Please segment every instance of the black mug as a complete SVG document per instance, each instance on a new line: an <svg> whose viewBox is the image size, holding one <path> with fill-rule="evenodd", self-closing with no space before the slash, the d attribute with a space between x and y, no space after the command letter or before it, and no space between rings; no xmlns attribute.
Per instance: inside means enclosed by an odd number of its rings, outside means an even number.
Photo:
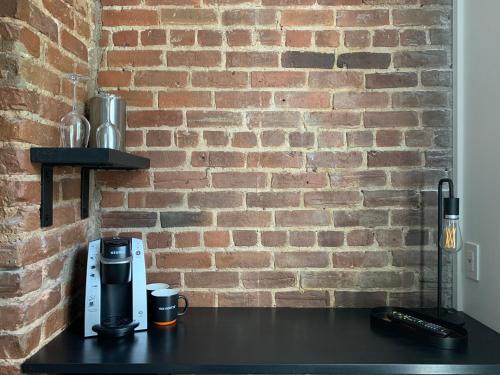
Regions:
<svg viewBox="0 0 500 375"><path fill-rule="evenodd" d="M169 289L170 285L166 283L151 283L146 285L147 298L148 316L149 317L151 317L153 306L151 293L156 290L165 289Z"/></svg>
<svg viewBox="0 0 500 375"><path fill-rule="evenodd" d="M186 297L179 294L179 291L175 289L160 289L152 292L151 297L152 307L151 318L154 323L161 326L172 325L176 323L177 317L185 314L188 308L188 301ZM185 303L183 310L179 313L178 304L178 299L183 299Z"/></svg>

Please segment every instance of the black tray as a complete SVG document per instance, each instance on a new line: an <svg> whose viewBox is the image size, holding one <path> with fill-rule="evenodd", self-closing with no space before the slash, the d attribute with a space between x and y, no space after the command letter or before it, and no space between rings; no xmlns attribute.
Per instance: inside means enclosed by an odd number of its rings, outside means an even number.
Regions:
<svg viewBox="0 0 500 375"><path fill-rule="evenodd" d="M467 346L468 338L468 331L462 327L431 316L420 312L399 307L384 306L372 309L370 316L371 322L371 327L378 332L389 335L407 338L419 343L436 347L443 349L453 350L462 349ZM405 314L411 315L415 317L444 327L452 331L452 334L447 337L440 336L428 331L420 330L402 323L391 321L390 314L394 311L398 311Z"/></svg>

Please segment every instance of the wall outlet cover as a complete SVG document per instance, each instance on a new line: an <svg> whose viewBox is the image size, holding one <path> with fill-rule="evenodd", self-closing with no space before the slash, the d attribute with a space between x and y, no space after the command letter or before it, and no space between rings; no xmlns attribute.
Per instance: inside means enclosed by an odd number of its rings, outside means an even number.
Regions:
<svg viewBox="0 0 500 375"><path fill-rule="evenodd" d="M466 277L475 281L479 281L479 245L471 242L465 242L465 259L464 264Z"/></svg>

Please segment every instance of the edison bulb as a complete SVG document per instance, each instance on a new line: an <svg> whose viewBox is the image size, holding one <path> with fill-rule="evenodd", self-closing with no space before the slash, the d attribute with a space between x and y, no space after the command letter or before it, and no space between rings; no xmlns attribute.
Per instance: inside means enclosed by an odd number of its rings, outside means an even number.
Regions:
<svg viewBox="0 0 500 375"><path fill-rule="evenodd" d="M462 239L458 218L449 217L445 217L443 221L442 233L440 240L440 245L443 250L449 252L457 252L461 250L463 244Z"/></svg>

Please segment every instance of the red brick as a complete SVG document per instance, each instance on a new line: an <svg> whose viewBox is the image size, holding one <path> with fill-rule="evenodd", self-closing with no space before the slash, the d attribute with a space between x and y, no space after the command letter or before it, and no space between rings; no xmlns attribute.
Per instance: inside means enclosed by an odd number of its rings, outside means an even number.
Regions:
<svg viewBox="0 0 500 375"><path fill-rule="evenodd" d="M70 29L74 29L74 20L75 22L74 14L71 9L64 1L58 0L43 0L43 5L47 11L58 20L65 25Z"/></svg>
<svg viewBox="0 0 500 375"><path fill-rule="evenodd" d="M306 188L316 188L325 187L327 184L327 175L323 173L317 173L309 172L307 173L303 173L293 174L289 173L273 174L271 186L274 188L283 189Z"/></svg>
<svg viewBox="0 0 500 375"><path fill-rule="evenodd" d="M113 44L116 46L129 47L133 47L138 45L138 32L135 30L124 30L126 31L122 31L114 32L112 35Z"/></svg>
<svg viewBox="0 0 500 375"><path fill-rule="evenodd" d="M275 130L271 131L263 131L261 134L261 142L262 146L267 147L280 146L284 144L285 142L285 134L283 131L279 130Z"/></svg>
<svg viewBox="0 0 500 375"><path fill-rule="evenodd" d="M185 274L185 285L189 288L232 288L238 286L239 281L238 272L233 272L216 271L212 272L194 272Z"/></svg>
<svg viewBox="0 0 500 375"><path fill-rule="evenodd" d="M172 171L173 172L154 172L154 185L156 188L167 189L187 189L200 188L208 186L208 180L207 176L205 172L196 172L180 171L176 172Z"/></svg>
<svg viewBox="0 0 500 375"><path fill-rule="evenodd" d="M264 108L269 107L270 103L271 95L269 92L245 91L233 91L229 92L215 92L215 103L217 108Z"/></svg>
<svg viewBox="0 0 500 375"><path fill-rule="evenodd" d="M175 9L161 9L161 24L188 25L200 25L213 24L217 23L217 15L215 11L211 9L188 9L177 8Z"/></svg>
<svg viewBox="0 0 500 375"><path fill-rule="evenodd" d="M393 21L394 25L403 26L432 26L437 25L444 26L450 22L450 16L449 12L445 12L441 10L413 9L395 9L393 12Z"/></svg>
<svg viewBox="0 0 500 375"><path fill-rule="evenodd" d="M378 130L376 133L376 145L379 147L389 147L400 146L400 145L402 141L402 132L398 130Z"/></svg>
<svg viewBox="0 0 500 375"><path fill-rule="evenodd" d="M186 160L186 152L182 151L140 151L135 153L139 156L142 156L150 159L151 167L154 168L166 168L182 166Z"/></svg>
<svg viewBox="0 0 500 375"><path fill-rule="evenodd" d="M258 39L261 45L270 46L277 46L281 44L281 35L280 31L274 30L259 30L258 33Z"/></svg>
<svg viewBox="0 0 500 375"><path fill-rule="evenodd" d="M263 246L273 247L277 247L284 246L286 243L287 239L287 235L285 231L263 231L265 232L261 232L261 241Z"/></svg>
<svg viewBox="0 0 500 375"><path fill-rule="evenodd" d="M26 357L39 345L41 338L41 327L37 326L24 333L3 333L0 337L0 354L3 358L16 359L22 359Z"/></svg>
<svg viewBox="0 0 500 375"><path fill-rule="evenodd" d="M316 72L314 71L309 73L309 86L315 88L339 88L344 87L361 88L363 85L363 75L359 73L355 72Z"/></svg>
<svg viewBox="0 0 500 375"><path fill-rule="evenodd" d="M246 72L234 72L225 71L221 72L217 71L213 71L209 72L192 72L192 85L195 87L246 87L248 80L248 76Z"/></svg>
<svg viewBox="0 0 500 375"><path fill-rule="evenodd" d="M355 131L347 133L347 145L350 147L369 147L373 145L373 135L371 131Z"/></svg>
<svg viewBox="0 0 500 375"><path fill-rule="evenodd" d="M227 132L223 131L204 131L203 134L203 138L206 142L207 146L226 146L229 142L229 135Z"/></svg>
<svg viewBox="0 0 500 375"><path fill-rule="evenodd" d="M147 30L141 31L141 41L142 45L146 46L155 45L165 45L166 43L166 32L165 30L157 29L151 29Z"/></svg>
<svg viewBox="0 0 500 375"><path fill-rule="evenodd" d="M335 271L317 272L318 271L310 272L301 272L301 286L304 288L353 288L358 286L358 273L350 271L345 271L333 270Z"/></svg>
<svg viewBox="0 0 500 375"><path fill-rule="evenodd" d="M151 130L147 132L146 137L146 144L147 146L158 147L167 147L171 145L171 132L168 130Z"/></svg>
<svg viewBox="0 0 500 375"><path fill-rule="evenodd" d="M238 132L240 133L235 133L233 134L232 145L233 147L242 148L251 148L257 146L257 138L255 134L251 132Z"/></svg>
<svg viewBox="0 0 500 375"><path fill-rule="evenodd" d="M364 125L366 128L385 127L411 127L418 126L418 117L416 112L408 111L394 111L390 112L364 112Z"/></svg>
<svg viewBox="0 0 500 375"><path fill-rule="evenodd" d="M293 211L275 211L276 220L276 224L281 227L292 227L299 226L303 227L314 226L325 226L331 224L331 220L330 213L326 211L318 210L297 210Z"/></svg>
<svg viewBox="0 0 500 375"><path fill-rule="evenodd" d="M107 51L107 57L108 65L118 67L130 66L134 67L143 66L157 66L162 64L161 59L162 52L160 51L139 50L135 51L123 51Z"/></svg>
<svg viewBox="0 0 500 375"><path fill-rule="evenodd" d="M374 151L368 153L367 164L368 162L368 167L378 167L401 166L417 166L422 164L420 152L414 151Z"/></svg>
<svg viewBox="0 0 500 375"><path fill-rule="evenodd" d="M175 247L178 248L183 248L198 247L200 244L200 234L197 232L178 232L180 233L175 233L174 237L175 239ZM207 267L209 267L211 263L209 263Z"/></svg>
<svg viewBox="0 0 500 375"><path fill-rule="evenodd" d="M281 23L284 27L295 26L300 26L321 25L326 26L333 25L333 11L329 10L284 10L281 15Z"/></svg>
<svg viewBox="0 0 500 375"><path fill-rule="evenodd" d="M103 26L145 26L154 25L158 24L158 12L153 10L137 9L122 9L120 10L104 9L102 13L102 20Z"/></svg>
<svg viewBox="0 0 500 375"><path fill-rule="evenodd" d="M360 93L354 92L346 92L344 93L340 93L334 94L334 109L345 109L368 108L384 108L388 106L389 102L389 97L387 93L377 92L364 92Z"/></svg>
<svg viewBox="0 0 500 375"><path fill-rule="evenodd" d="M154 233L156 232L152 232L147 234L147 243L148 249L152 249L165 248L171 247L172 243L172 237L171 233L167 232L162 232Z"/></svg>
<svg viewBox="0 0 500 375"><path fill-rule="evenodd" d="M174 135L175 144L179 147L184 148L196 147L198 145L199 135L198 133L189 131L176 131Z"/></svg>
<svg viewBox="0 0 500 375"><path fill-rule="evenodd" d="M69 73L73 72L74 68L73 60L66 55L61 53L61 51L49 45L46 51L46 56L48 63L58 70L64 73Z"/></svg>
<svg viewBox="0 0 500 375"><path fill-rule="evenodd" d="M226 68L243 67L278 67L278 54L271 52L227 52L226 57Z"/></svg>
<svg viewBox="0 0 500 375"><path fill-rule="evenodd" d="M316 46L321 47L334 47L334 48L339 46L340 36L340 34L336 31L330 30L326 30L324 31L319 31L315 32L315 42Z"/></svg>
<svg viewBox="0 0 500 375"><path fill-rule="evenodd" d="M210 67L219 66L221 61L221 56L220 52L214 51L167 51L167 66L189 66Z"/></svg>
<svg viewBox="0 0 500 375"><path fill-rule="evenodd" d="M275 92L275 102L278 107L294 108L331 108L331 96L328 92L312 91L306 92Z"/></svg>
<svg viewBox="0 0 500 375"><path fill-rule="evenodd" d="M266 168L300 168L303 164L303 154L299 152L290 151L292 152L273 152L251 153L248 154L248 166L252 167L256 167L258 166Z"/></svg>
<svg viewBox="0 0 500 375"><path fill-rule="evenodd" d="M249 30L232 30L226 32L226 36L227 44L230 46L247 46L251 44L251 34Z"/></svg>
<svg viewBox="0 0 500 375"><path fill-rule="evenodd" d="M190 253L160 253L156 254L156 263L158 268L177 269L186 269L211 268L211 254L202 252L192 252Z"/></svg>
<svg viewBox="0 0 500 375"><path fill-rule="evenodd" d="M330 152L323 151L319 152L311 152L306 155L307 159L307 166L311 167L340 168L353 168L361 166L363 160L362 153L357 151L343 152Z"/></svg>
<svg viewBox="0 0 500 375"><path fill-rule="evenodd" d="M329 111L327 112L312 112L308 113L305 119L306 125L310 126L314 126L322 128L343 128L345 127L350 128L355 127L359 127L361 123L361 115L358 113L346 111Z"/></svg>
<svg viewBox="0 0 500 375"><path fill-rule="evenodd" d="M308 251L302 252L296 251L290 252L279 252L275 253L275 264L277 268L323 268L328 267L329 263L329 255L327 252L313 251Z"/></svg>
<svg viewBox="0 0 500 375"><path fill-rule="evenodd" d="M102 71L98 73L98 84L102 87L113 87L126 86L130 85L131 79L131 72L123 71Z"/></svg>
<svg viewBox="0 0 500 375"><path fill-rule="evenodd" d="M424 51L403 51L395 53L393 59L393 64L395 68L427 68L448 67L448 61L447 52L443 50L426 50Z"/></svg>
<svg viewBox="0 0 500 375"><path fill-rule="evenodd" d="M218 307L272 307L272 296L271 292L263 292L261 291L255 292L238 292L222 293L218 293Z"/></svg>
<svg viewBox="0 0 500 375"><path fill-rule="evenodd" d="M219 173L212 173L212 181L213 187L218 188L262 188L267 185L267 181L266 174L257 172L223 172Z"/></svg>
<svg viewBox="0 0 500 375"><path fill-rule="evenodd" d="M241 207L243 204L243 193L238 192L226 191L219 191L215 192L213 191L211 192L193 192L188 194L188 207L193 208L232 208Z"/></svg>
<svg viewBox="0 0 500 375"><path fill-rule="evenodd" d="M304 72L283 72L278 71L274 72L251 72L251 81L252 87L300 87L304 86L306 77Z"/></svg>
<svg viewBox="0 0 500 375"><path fill-rule="evenodd" d="M191 165L197 167L207 166L216 167L243 167L245 164L245 154L237 152L212 151L210 152L192 152L191 157Z"/></svg>
<svg viewBox="0 0 500 375"><path fill-rule="evenodd" d="M247 207L259 207L263 208L280 207L298 207L300 204L300 193L280 193L270 192L252 193L248 192L246 197Z"/></svg>
<svg viewBox="0 0 500 375"><path fill-rule="evenodd" d="M276 11L272 9L242 9L240 10L227 10L222 13L222 24L227 26L234 25L271 25L275 23L276 17Z"/></svg>
<svg viewBox="0 0 500 375"><path fill-rule="evenodd" d="M338 247L343 245L344 243L344 232L340 231L321 231L323 232L318 232L318 245L322 247Z"/></svg>
<svg viewBox="0 0 500 375"><path fill-rule="evenodd" d="M271 225L271 212L253 211L234 211L232 212L219 212L217 215L217 225L220 227L267 227Z"/></svg>
<svg viewBox="0 0 500 375"><path fill-rule="evenodd" d="M20 32L19 36L19 40L25 47L28 52L33 56L37 58L40 57L40 39L38 35L37 35L27 28L23 27Z"/></svg>
<svg viewBox="0 0 500 375"><path fill-rule="evenodd" d="M141 187L150 187L149 178L150 176L148 172L142 171L107 171L105 172L96 173L96 181L101 185L113 188L130 187L138 188Z"/></svg>
<svg viewBox="0 0 500 375"><path fill-rule="evenodd" d="M242 121L240 113L217 111L187 111L187 123L188 127L204 128L219 127L225 127L223 126L233 127L242 126Z"/></svg>
<svg viewBox="0 0 500 375"><path fill-rule="evenodd" d="M344 31L344 43L346 47L351 48L361 48L370 46L371 41L371 37L369 31L365 30L356 30L352 31Z"/></svg>
<svg viewBox="0 0 500 375"><path fill-rule="evenodd" d="M180 206L183 200L183 195L179 193L169 192L128 192L128 208L156 208L175 207Z"/></svg>
<svg viewBox="0 0 500 375"><path fill-rule="evenodd" d="M252 252L248 251L243 252L221 253L216 253L215 257L215 261L217 268L221 269L228 268L265 268L270 266L271 258L271 254L268 252L256 251Z"/></svg>
<svg viewBox="0 0 500 375"><path fill-rule="evenodd" d="M101 191L101 200L100 205L104 208L119 207L123 206L124 202L124 194L123 192Z"/></svg>
<svg viewBox="0 0 500 375"><path fill-rule="evenodd" d="M308 31L296 30L289 30L286 32L285 45L289 47L298 47L296 48L305 47L310 47L311 43L312 32Z"/></svg>
<svg viewBox="0 0 500 375"><path fill-rule="evenodd" d="M315 192L308 192L304 193L304 205L307 207L335 207L350 206L361 203L362 197L360 193L356 191L317 191Z"/></svg>
<svg viewBox="0 0 500 375"><path fill-rule="evenodd" d="M236 230L232 232L233 240L235 246L255 246L257 243L257 232L254 230Z"/></svg>
<svg viewBox="0 0 500 375"><path fill-rule="evenodd" d="M299 112L293 112L289 111L283 112L276 112L251 112L247 114L247 119L248 127L251 128L259 127L266 128L296 128L301 126L301 117Z"/></svg>
<svg viewBox="0 0 500 375"><path fill-rule="evenodd" d="M187 72L160 71L148 70L143 70L134 73L134 82L136 86L144 86L149 87L153 86L172 87L182 87L186 86L187 82Z"/></svg>
<svg viewBox="0 0 500 375"><path fill-rule="evenodd" d="M158 110L146 110L142 111L132 111L128 112L128 127L148 127L171 126L179 126L182 122L182 112L178 111Z"/></svg>
<svg viewBox="0 0 500 375"><path fill-rule="evenodd" d="M174 46L190 46L194 45L195 41L195 31L193 30L171 30L170 33L170 43Z"/></svg>
<svg viewBox="0 0 500 375"><path fill-rule="evenodd" d="M315 232L309 231L293 231L289 232L289 240L290 246L297 247L313 247L316 242L316 236Z"/></svg>
<svg viewBox="0 0 500 375"><path fill-rule="evenodd" d="M208 232L204 232L204 243L205 247L219 247L224 248L229 246L230 240L229 232L227 231L206 231Z"/></svg>
<svg viewBox="0 0 500 375"><path fill-rule="evenodd" d="M198 30L197 35L198 44L201 46L205 47L210 46L220 46L222 43L222 36L220 32L211 30Z"/></svg>
<svg viewBox="0 0 500 375"><path fill-rule="evenodd" d="M342 27L367 27L389 25L389 11L381 9L375 9L373 10L339 10L337 13L336 25Z"/></svg>
<svg viewBox="0 0 500 375"><path fill-rule="evenodd" d="M348 233L347 236L347 245L350 246L368 246L373 244L374 239L374 235L373 231L362 229L358 230L354 230Z"/></svg>
<svg viewBox="0 0 500 375"><path fill-rule="evenodd" d="M171 92L158 92L158 104L160 108L168 108L191 107L211 107L211 93L207 91L173 91Z"/></svg>
<svg viewBox="0 0 500 375"><path fill-rule="evenodd" d="M139 228L152 227L156 226L157 219L157 215L155 212L133 211L110 211L102 214L102 224L101 224L103 228Z"/></svg>
<svg viewBox="0 0 500 375"><path fill-rule="evenodd" d="M373 47L394 47L398 46L399 42L399 34L397 30L386 29L388 30L375 30L373 38Z"/></svg>
<svg viewBox="0 0 500 375"><path fill-rule="evenodd" d="M318 136L318 147L323 148L339 147L343 147L344 143L344 134L341 132L320 132Z"/></svg>
<svg viewBox="0 0 500 375"><path fill-rule="evenodd" d="M388 224L388 212L383 210L378 210L372 209L370 210L361 210L339 211L334 212L334 223L336 227L353 227L358 226L370 228L378 226L384 226Z"/></svg>
<svg viewBox="0 0 500 375"><path fill-rule="evenodd" d="M382 73L366 74L366 87L370 89L389 88L409 87L413 87L417 86L418 82L418 77L416 73L412 72L400 72L396 73Z"/></svg>

